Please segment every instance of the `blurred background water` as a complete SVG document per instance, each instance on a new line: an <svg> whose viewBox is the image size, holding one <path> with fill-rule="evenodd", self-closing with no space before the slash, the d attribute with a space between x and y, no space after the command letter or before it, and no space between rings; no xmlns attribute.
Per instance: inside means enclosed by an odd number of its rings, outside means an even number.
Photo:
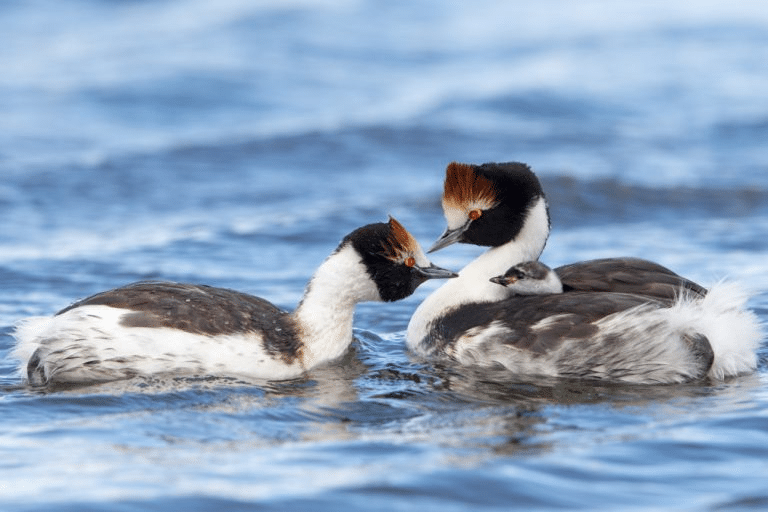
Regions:
<svg viewBox="0 0 768 512"><path fill-rule="evenodd" d="M94 292L145 278L210 283L259 295L292 309L314 269L347 232L393 214L426 246L444 229L439 202L444 167L452 160L475 163L516 160L530 163L545 184L554 230L542 259L553 266L591 257L631 255L653 259L707 285L725 277L743 282L756 292L750 306L768 320L768 12L762 2L541 2L203 1L34 0L0 3L0 509L9 510L469 510L550 509L761 510L768 506L768 372L764 347L758 372L725 382L656 387L599 386L574 382L514 382L506 377L432 366L409 356L402 343L410 313L434 285L397 304L362 304L355 321L357 341L342 361L291 382L249 383L214 378L137 380L48 393L22 387L10 354L12 324L24 316L48 314ZM432 257L441 266L460 268L479 252L473 247L452 247Z"/></svg>

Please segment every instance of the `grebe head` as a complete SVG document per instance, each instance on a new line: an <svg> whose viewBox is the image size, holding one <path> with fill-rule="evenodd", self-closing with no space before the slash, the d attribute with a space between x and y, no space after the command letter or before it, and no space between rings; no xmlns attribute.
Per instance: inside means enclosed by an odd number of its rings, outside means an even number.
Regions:
<svg viewBox="0 0 768 512"><path fill-rule="evenodd" d="M447 229L428 251L433 252L457 242L483 246L497 247L526 236L532 237L531 241L521 241L527 244L541 245L537 253L542 251L549 232L549 217L543 190L537 177L526 164L516 162L483 164L478 166L453 162L447 166L442 203L444 214L447 221Z"/></svg>
<svg viewBox="0 0 768 512"><path fill-rule="evenodd" d="M375 283L380 300L389 302L399 300L411 295L419 285L430 279L458 277L456 273L433 265L427 258L416 239L396 220L390 217L388 222L372 224L359 228L345 237L339 248L351 245L359 255L367 272L367 277Z"/></svg>
<svg viewBox="0 0 768 512"><path fill-rule="evenodd" d="M503 275L494 277L490 279L491 282L499 284L508 288L511 293L518 295L529 295L552 294L563 293L562 283L556 273L546 265L538 261L528 261L510 267Z"/></svg>

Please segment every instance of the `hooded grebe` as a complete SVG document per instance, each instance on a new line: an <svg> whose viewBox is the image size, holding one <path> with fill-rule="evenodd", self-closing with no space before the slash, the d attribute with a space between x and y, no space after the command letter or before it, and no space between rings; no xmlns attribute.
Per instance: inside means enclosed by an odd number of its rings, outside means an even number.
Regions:
<svg viewBox="0 0 768 512"><path fill-rule="evenodd" d="M755 369L756 351L762 337L761 327L755 315L744 307L748 297L732 284L721 283L708 290L656 263L634 258L614 258L579 262L555 269L564 290L559 294L521 296L491 280L515 264L538 259L545 246L550 227L547 203L539 181L527 165L519 163L472 165L453 163L448 166L442 203L448 227L431 251L459 242L491 247L460 271L460 276L437 289L417 309L408 325L407 344L416 353L433 357L449 357L467 365L505 366L517 374L578 377L635 382L682 382L708 375L718 379Z"/></svg>
<svg viewBox="0 0 768 512"><path fill-rule="evenodd" d="M454 273L431 265L414 238L394 219L388 222L366 225L349 234L314 273L296 310L291 313L284 312L263 299L231 290L198 285L158 282L140 282L97 294L73 304L51 317L32 318L20 322L15 332L17 343L14 354L21 360L20 369L32 385L55 383L85 383L159 374L234 376L269 379L292 378L321 363L341 357L353 340L352 325L355 304L365 301L395 301L411 295L418 285L429 279L455 277Z"/></svg>

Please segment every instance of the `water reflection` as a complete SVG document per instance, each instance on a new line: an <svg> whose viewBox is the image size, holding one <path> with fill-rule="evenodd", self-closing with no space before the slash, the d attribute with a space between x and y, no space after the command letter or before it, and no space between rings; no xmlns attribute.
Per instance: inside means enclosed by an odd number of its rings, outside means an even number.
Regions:
<svg viewBox="0 0 768 512"><path fill-rule="evenodd" d="M114 440L118 445L137 448L182 442L175 434L181 424L186 424L183 442L231 448L297 444L377 443L389 446L436 447L446 451L442 456L460 466L481 464L490 457L539 456L579 443L628 442L650 436L655 429L738 414L753 406L768 379L762 372L728 381L653 386L617 384L561 379L517 380L507 372L410 360L396 336L384 338L367 331L357 331L358 341L340 361L314 369L300 379L278 382L208 377L151 377L89 385L38 389L19 387L5 389L3 411L17 416L18 435L31 435L22 425L39 423L37 410L45 410L51 418L44 431L110 430L110 425L139 432L139 436Z"/></svg>

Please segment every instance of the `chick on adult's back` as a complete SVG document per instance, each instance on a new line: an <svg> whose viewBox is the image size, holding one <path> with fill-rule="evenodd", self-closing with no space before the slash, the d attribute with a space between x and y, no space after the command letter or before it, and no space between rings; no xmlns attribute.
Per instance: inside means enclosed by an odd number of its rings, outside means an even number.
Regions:
<svg viewBox="0 0 768 512"><path fill-rule="evenodd" d="M453 163L447 167L442 203L448 227L431 251L459 242L490 247L461 270L458 277L437 289L420 304L408 325L407 344L414 352L432 357L448 357L464 364L506 367L516 374L578 377L633 382L680 382L707 376L721 378L754 370L757 360L756 351L762 338L762 327L753 312L746 308L747 295L736 285L721 282L708 290L656 263L635 258L610 258L578 262L554 269L564 288L561 294L522 296L490 280L515 264L539 258L549 235L550 223L546 198L537 177L525 163L513 163L473 165Z"/></svg>

